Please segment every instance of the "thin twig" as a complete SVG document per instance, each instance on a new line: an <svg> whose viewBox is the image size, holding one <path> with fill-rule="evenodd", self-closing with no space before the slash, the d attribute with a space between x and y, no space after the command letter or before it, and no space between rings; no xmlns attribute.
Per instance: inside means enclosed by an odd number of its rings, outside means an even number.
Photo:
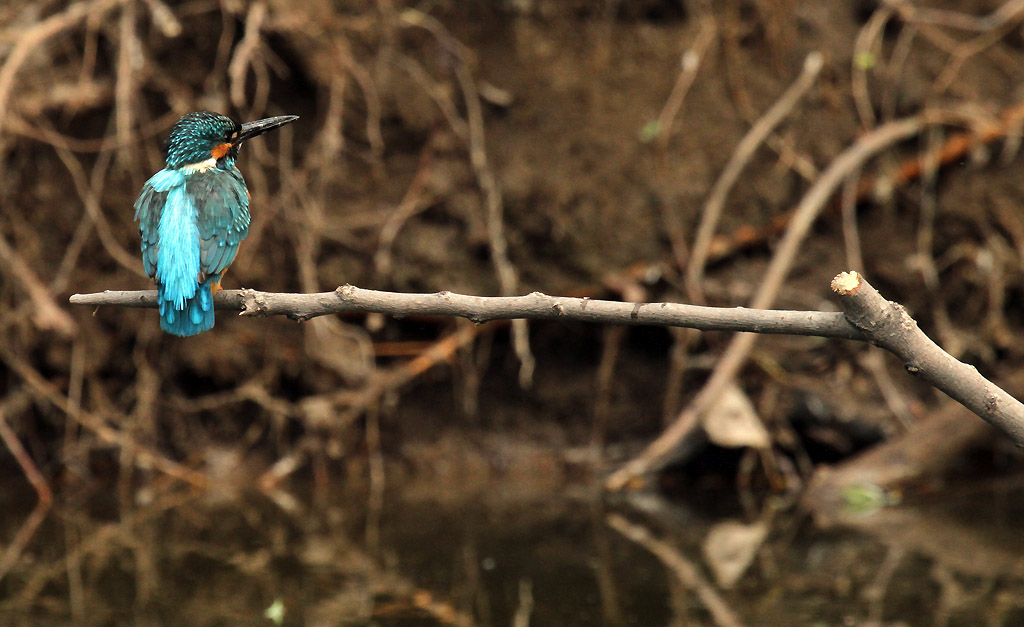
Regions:
<svg viewBox="0 0 1024 627"><path fill-rule="evenodd" d="M464 324L456 331L440 339L414 358L395 366L388 370L376 373L363 388L357 391L342 390L334 396L346 407L336 419L345 423L365 412L386 394L398 389L435 365L450 360L458 350L471 343L478 336L481 326Z"/></svg>
<svg viewBox="0 0 1024 627"><path fill-rule="evenodd" d="M246 102L245 88L246 84L246 73L250 67L255 67L256 59L261 42L261 28L267 12L266 2L256 2L250 7L245 20L245 30L242 39L236 47L228 68L228 74L230 78L230 95L232 104L237 108L242 109Z"/></svg>
<svg viewBox="0 0 1024 627"><path fill-rule="evenodd" d="M64 336L71 336L75 334L77 329L75 322L67 313L58 306L46 289L45 285L27 262L0 233L0 259L8 275L14 277L25 291L33 304L32 322L40 329L55 331Z"/></svg>
<svg viewBox="0 0 1024 627"><path fill-rule="evenodd" d="M906 431L912 426L916 418L910 404L904 397L894 382L894 378L887 369L883 352L878 350L871 349L859 355L858 362L870 373L878 390L894 418L899 430Z"/></svg>
<svg viewBox="0 0 1024 627"><path fill-rule="evenodd" d="M141 53L141 44L135 31L136 25L137 7L136 3L127 3L122 9L119 24L119 32L120 40L118 50L115 90L115 123L117 142L123 144L127 143L132 134L132 128L134 119L133 96L136 90L137 73L134 66ZM137 165L136 157L128 151L119 151L120 162L127 165L133 162Z"/></svg>
<svg viewBox="0 0 1024 627"><path fill-rule="evenodd" d="M852 58L851 79L851 91L861 123L864 128L873 128L876 124L876 118L868 84L867 71L878 65L881 52L881 37L886 25L895 12L891 7L883 6L875 10L867 22L858 33Z"/></svg>
<svg viewBox="0 0 1024 627"><path fill-rule="evenodd" d="M61 143L54 143L53 147L58 157L67 169L72 183L82 202L85 209L85 214L93 223L101 243L111 257L126 269L139 276L145 276L141 265L136 256L128 252L119 242L114 228L104 213L100 199L101 187L105 182L102 176L91 183L79 158L66 146ZM98 163L104 161L105 157L98 160ZM101 173L105 172L106 166Z"/></svg>
<svg viewBox="0 0 1024 627"><path fill-rule="evenodd" d="M487 157L482 112L474 81L465 62L461 60L456 69L456 75L466 103L469 134L470 159L485 201L485 214L490 252L503 295L508 296L515 293L518 287L518 272L508 256L508 245L504 229L504 205L500 189ZM512 345L520 364L519 380L521 387L528 387L531 383L536 362L529 345L528 329L524 320L515 320L512 325Z"/></svg>
<svg viewBox="0 0 1024 627"><path fill-rule="evenodd" d="M727 197L745 167L757 149L785 117L791 113L801 98L814 83L823 66L823 56L817 52L813 52L806 57L802 72L795 82L791 85L761 119L756 122L740 142L715 185L706 202L686 273L687 291L692 301L700 303L705 302L700 284L712 240Z"/></svg>
<svg viewBox="0 0 1024 627"><path fill-rule="evenodd" d="M671 128L695 80L703 59L716 37L717 29L713 15L709 11L701 18L699 31L691 47L684 52L681 58L681 69L676 81L657 119L656 125L657 133L656 143L662 148L666 147L671 136Z"/></svg>
<svg viewBox="0 0 1024 627"><path fill-rule="evenodd" d="M383 113L383 108L377 86L370 73L350 55L347 55L345 68L359 86L366 108L366 116L365 129L367 140L370 146L370 158L372 164L379 165L383 157L385 148L381 125Z"/></svg>
<svg viewBox="0 0 1024 627"><path fill-rule="evenodd" d="M72 405L67 397L50 381L45 378L22 358L14 353L10 347L0 344L0 358L12 372L22 379L38 398L44 399L86 428L92 431L102 440L131 451L140 464L153 468L165 474L198 487L205 487L209 484L207 477L201 473L181 465L153 450L140 445L122 431L109 426L101 417Z"/></svg>
<svg viewBox="0 0 1024 627"><path fill-rule="evenodd" d="M20 411L29 403L29 395L19 392L0 405L0 438L23 471L26 478L36 492L38 499L37 505L19 529L16 535L0 555L0 581L13 568L38 527L44 519L53 501L53 495L49 484L7 421L7 415Z"/></svg>
<svg viewBox="0 0 1024 627"><path fill-rule="evenodd" d="M592 459L596 466L600 462L602 452L605 447L607 426L611 412L612 396L612 389L615 377L615 372L621 348L626 335L626 328L622 326L611 326L604 329L602 355L597 369L595 385L594 415L590 442Z"/></svg>
<svg viewBox="0 0 1024 627"><path fill-rule="evenodd" d="M921 187L920 216L916 240L917 252L915 256L916 265L921 274L924 285L934 292L939 284L939 271L936 264L934 252L935 244L935 224L938 213L937 183L939 167L936 148L943 144L941 129L933 128L923 138Z"/></svg>
<svg viewBox="0 0 1024 627"><path fill-rule="evenodd" d="M56 272L52 276L49 288L51 293L63 293L71 279L72 271L78 267L78 261L80 257L96 223L89 215L82 215L74 233L65 247L65 253ZM89 182L88 187L84 189L87 193L81 197L83 204L94 202L99 207L99 198L102 192L113 158L114 150L105 150L100 152L95 160ZM76 183L77 191L81 194L83 190L81 183Z"/></svg>
<svg viewBox="0 0 1024 627"><path fill-rule="evenodd" d="M522 578L519 580L518 595L518 604L514 614L512 623L513 627L529 627L531 615L533 614L534 606L533 586L531 580L527 578Z"/></svg>
<svg viewBox="0 0 1024 627"><path fill-rule="evenodd" d="M917 134L932 121L925 117L917 116L886 124L863 136L852 146L838 156L807 193L796 208L788 229L779 244L776 252L764 275L764 279L751 303L752 308L770 307L798 253L799 247L814 221L845 178L860 169L863 163L879 152L907 138Z"/></svg>
<svg viewBox="0 0 1024 627"><path fill-rule="evenodd" d="M429 179L432 172L433 152L428 146L420 154L418 169L411 182L402 200L394 210L390 212L379 233L377 250L374 256L374 264L377 277L382 279L391 275L392 267L392 246L399 233L409 219L429 206L433 199L431 193L424 194L425 190L429 191Z"/></svg>
<svg viewBox="0 0 1024 627"><path fill-rule="evenodd" d="M842 228L846 263L847 267L861 271L865 269L857 220L857 197L860 180L860 171L855 171L846 180L843 185L841 202Z"/></svg>
<svg viewBox="0 0 1024 627"><path fill-rule="evenodd" d="M71 27L87 17L93 18L115 6L125 3L128 0L98 0L94 2L72 3L67 10L46 19L20 34L14 47L0 68L0 130L7 117L9 100L12 93L14 78L34 49L46 40Z"/></svg>
<svg viewBox="0 0 1024 627"><path fill-rule="evenodd" d="M180 111L171 110L158 118L144 124L122 142L117 136L108 136L95 139L83 139L62 134L45 125L35 126L13 113L9 114L3 130L8 134L24 136L37 141L57 146L64 146L77 153L97 153L105 151L122 149L139 141L152 138L166 131L180 116ZM45 121L44 117L35 121L42 125Z"/></svg>
<svg viewBox="0 0 1024 627"><path fill-rule="evenodd" d="M1009 33L1017 26L1024 15L1024 3L1020 0L1013 0L1004 3L1001 7L985 18L988 28L973 38L956 46L951 53L951 58L932 86L933 93L943 93L953 84L963 65L969 58L980 53L1000 40Z"/></svg>
<svg viewBox="0 0 1024 627"><path fill-rule="evenodd" d="M466 107L467 139L470 161L483 197L490 253L502 294L508 297L517 291L519 282L518 273L508 254L508 245L504 230L504 205L500 188L488 160L483 115L478 92L469 66L470 52L433 17L414 9L407 9L399 15L404 24L426 29L451 53L455 62L454 73ZM519 382L523 388L530 385L535 367L535 360L529 345L528 328L524 320L514 320L512 324L512 347L520 363Z"/></svg>
<svg viewBox="0 0 1024 627"><path fill-rule="evenodd" d="M922 23L938 26L958 29L966 31L985 32L1001 26L1015 19L1020 12L1024 11L1024 0L1012 0L1004 3L987 15L977 16L948 10L920 7L904 0L885 0L885 3L899 12L902 19L912 23Z"/></svg>
<svg viewBox="0 0 1024 627"><path fill-rule="evenodd" d="M878 193L878 189L893 190L921 177L926 165L922 160L934 158L942 166L957 162L969 153L983 146L1019 133L1024 124L1024 102L1017 102L1001 111L997 118L990 120L977 119L964 122L964 114L958 122L953 115L949 122L955 126L967 126L968 130L950 133L946 142L938 149L933 157L916 156L903 162L891 172L871 178L862 178L857 195L858 202ZM773 218L767 225L756 231L744 227L730 234L721 235L713 238L709 251L709 260L719 261L740 251L759 245L783 232L793 218L796 211L789 211Z"/></svg>

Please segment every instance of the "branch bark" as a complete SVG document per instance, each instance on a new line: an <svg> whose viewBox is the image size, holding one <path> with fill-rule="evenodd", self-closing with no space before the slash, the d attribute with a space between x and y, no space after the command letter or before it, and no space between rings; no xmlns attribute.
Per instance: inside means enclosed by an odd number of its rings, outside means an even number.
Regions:
<svg viewBox="0 0 1024 627"><path fill-rule="evenodd" d="M387 314L397 317L420 315L461 316L478 324L501 319L546 319L611 324L685 327L701 330L813 336L869 342L899 356L906 368L1008 435L1019 446L1024 447L1024 405L980 374L973 366L957 361L926 336L900 305L886 300L855 271L838 275L831 283L844 308L844 312L819 312L707 307L676 303L635 303L552 296L536 292L524 296L506 297L485 297L457 294L445 291L432 294L412 294L377 291L344 285L331 292L306 294L261 292L247 289L219 291L214 300L216 309L238 311L239 315L263 317L280 314L301 321L324 315L358 312ZM69 302L79 305L156 308L156 291L114 291L72 295Z"/></svg>

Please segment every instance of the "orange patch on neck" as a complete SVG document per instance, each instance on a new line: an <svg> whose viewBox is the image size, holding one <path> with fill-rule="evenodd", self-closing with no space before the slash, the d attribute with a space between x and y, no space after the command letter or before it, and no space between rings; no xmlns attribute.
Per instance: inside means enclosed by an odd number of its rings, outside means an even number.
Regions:
<svg viewBox="0 0 1024 627"><path fill-rule="evenodd" d="M227 154L233 145L225 142L214 147L211 152L212 157L219 160Z"/></svg>

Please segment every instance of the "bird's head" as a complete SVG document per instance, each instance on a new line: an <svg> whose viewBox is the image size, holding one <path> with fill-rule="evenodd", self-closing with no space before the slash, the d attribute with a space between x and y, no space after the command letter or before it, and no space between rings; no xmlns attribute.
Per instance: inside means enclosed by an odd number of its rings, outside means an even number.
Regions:
<svg viewBox="0 0 1024 627"><path fill-rule="evenodd" d="M296 120L298 115L279 116L241 124L226 116L208 111L200 111L186 114L177 121L172 129L165 145L166 166L174 169L183 168L195 170L204 170L225 163L232 164L237 157L241 142Z"/></svg>

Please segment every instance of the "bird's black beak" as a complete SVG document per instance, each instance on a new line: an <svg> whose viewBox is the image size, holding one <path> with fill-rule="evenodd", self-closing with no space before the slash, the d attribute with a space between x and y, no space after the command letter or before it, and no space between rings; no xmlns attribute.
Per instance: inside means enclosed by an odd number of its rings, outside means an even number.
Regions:
<svg viewBox="0 0 1024 627"><path fill-rule="evenodd" d="M232 144L237 145L246 140L257 136L297 120L300 116L292 115L284 115L243 123L237 139Z"/></svg>

